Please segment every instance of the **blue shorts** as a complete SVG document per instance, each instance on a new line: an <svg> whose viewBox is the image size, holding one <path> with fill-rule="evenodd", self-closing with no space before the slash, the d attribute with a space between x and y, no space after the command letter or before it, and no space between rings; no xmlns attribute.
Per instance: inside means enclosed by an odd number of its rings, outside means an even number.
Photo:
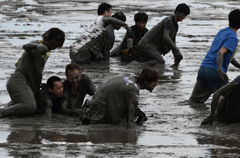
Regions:
<svg viewBox="0 0 240 158"><path fill-rule="evenodd" d="M216 70L211 68L201 66L198 71L197 81L193 90L192 94L190 98L190 101L197 102L205 102L210 96L213 93L223 86L227 84L229 82L224 82L220 79Z"/></svg>

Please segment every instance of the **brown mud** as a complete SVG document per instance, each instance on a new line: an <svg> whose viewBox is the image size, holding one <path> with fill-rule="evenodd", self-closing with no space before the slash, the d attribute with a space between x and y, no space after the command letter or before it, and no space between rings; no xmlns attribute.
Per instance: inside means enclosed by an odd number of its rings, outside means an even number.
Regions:
<svg viewBox="0 0 240 158"><path fill-rule="evenodd" d="M173 63L173 56L171 52L164 56L167 65L155 67L161 76L158 85L152 93L145 90L140 91L140 99L139 106L146 114L149 120L142 125L127 131L124 124L117 125L98 125L82 126L78 125L78 118L58 115L51 119L36 115L30 117L16 118L6 118L0 119L0 157L240 157L240 141L239 124L226 125L218 122L211 126L200 126L200 122L209 114L211 98L204 104L196 104L190 105L185 102L190 96L195 82L199 66L210 46L216 33L221 29L228 26L228 13L240 5L240 1L216 0L188 0L184 1L190 6L191 14L179 24L179 31L177 37L177 45L182 53L184 58L177 70L170 67ZM63 48L52 52L44 70L43 83L50 76L57 75L65 79L64 70L65 66L70 63L69 54L69 47L83 31L86 26L97 16L96 8L101 1L97 0L23 0L0 0L0 101L1 108L10 100L5 86L8 78L14 70L14 65L23 52L22 45L34 40L41 39L41 34L52 27L58 27L66 33L66 38ZM136 12L143 11L149 13L148 29L152 28L156 23L172 13L179 2L175 0L158 0L144 1L132 0L126 1L114 0L107 2L113 4L113 12L122 11L127 15L127 24L134 25L133 17ZM89 75L97 86L110 77L123 73L137 73L147 65L135 62L127 63L121 63L118 58L111 58L109 63L82 66L83 72ZM228 75L231 81L239 74L239 70L230 65ZM125 33L125 29L115 30L116 40L115 47L121 40ZM240 52L234 57L240 62Z"/></svg>

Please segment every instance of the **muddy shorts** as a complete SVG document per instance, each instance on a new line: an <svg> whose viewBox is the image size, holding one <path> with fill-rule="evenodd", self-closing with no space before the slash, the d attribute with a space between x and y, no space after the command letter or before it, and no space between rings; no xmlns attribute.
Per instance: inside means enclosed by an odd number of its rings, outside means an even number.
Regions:
<svg viewBox="0 0 240 158"><path fill-rule="evenodd" d="M197 79L197 81L193 90L192 94L190 98L190 101L196 102L200 102L202 103L206 101L211 95L213 93L220 88L228 83L229 82L222 82L219 77L217 71L213 69L206 67L202 67L202 65L199 69Z"/></svg>

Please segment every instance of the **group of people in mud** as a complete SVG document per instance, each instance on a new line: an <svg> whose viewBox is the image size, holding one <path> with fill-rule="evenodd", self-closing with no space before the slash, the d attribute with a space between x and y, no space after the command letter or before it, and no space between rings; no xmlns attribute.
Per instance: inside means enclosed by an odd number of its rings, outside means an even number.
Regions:
<svg viewBox="0 0 240 158"><path fill-rule="evenodd" d="M42 35L43 39L23 45L24 52L16 64L16 69L7 82L7 90L10 96L11 100L5 107L0 109L0 117L17 116L25 116L35 114L41 114L51 117L55 113L79 116L82 125L86 125L94 123L106 123L117 124L121 122L127 122L127 128L132 128L136 124L141 124L148 119L145 114L138 106L140 89L146 89L151 92L156 87L160 77L157 71L152 66L165 63L163 56L169 52L172 51L175 60L173 66L177 67L183 58L182 54L176 44L176 37L178 30L178 23L185 19L190 13L190 7L184 3L177 5L173 15L165 18L152 28L149 31L146 27L148 19L148 14L141 12L134 14L135 25L130 27L125 22L127 17L121 12L117 12L112 15L112 6L107 3L101 3L98 8L98 15L85 30L77 40L71 45L69 53L71 61L65 68L66 79L63 82L61 78L56 76L52 76L48 79L46 84L42 83L42 79L44 66L50 54L50 51L63 46L65 39L65 33L61 30L57 28L51 28ZM240 110L237 105L240 100L238 91L240 80L239 76L229 84L226 73L230 62L240 69L240 65L234 58L235 51L238 43L238 39L236 33L240 26L240 10L237 9L230 12L229 17L229 27L223 29L218 32L198 71L197 81L191 96L188 102L205 102L214 92L211 108L211 113L207 118L203 120L202 124L213 123L217 106L221 96L223 96L221 107L218 114L222 116L227 123L232 123L232 121L240 121L238 109ZM90 64L93 62L104 62L115 56L120 56L122 61L130 61L134 60L147 63L148 67L143 69L139 74L121 74L111 78L103 83L97 88L92 79L87 75L82 73L80 66L84 64ZM115 40L114 29L118 30L123 26L127 29L126 33L120 45L111 51ZM92 96L92 100L86 100L84 96L88 95Z"/></svg>

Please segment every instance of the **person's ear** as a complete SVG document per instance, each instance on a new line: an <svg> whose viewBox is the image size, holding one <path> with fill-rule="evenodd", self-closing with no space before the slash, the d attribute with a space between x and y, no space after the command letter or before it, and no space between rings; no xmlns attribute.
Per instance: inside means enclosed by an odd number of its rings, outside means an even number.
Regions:
<svg viewBox="0 0 240 158"><path fill-rule="evenodd" d="M48 88L49 92L50 92L54 91L50 88Z"/></svg>

